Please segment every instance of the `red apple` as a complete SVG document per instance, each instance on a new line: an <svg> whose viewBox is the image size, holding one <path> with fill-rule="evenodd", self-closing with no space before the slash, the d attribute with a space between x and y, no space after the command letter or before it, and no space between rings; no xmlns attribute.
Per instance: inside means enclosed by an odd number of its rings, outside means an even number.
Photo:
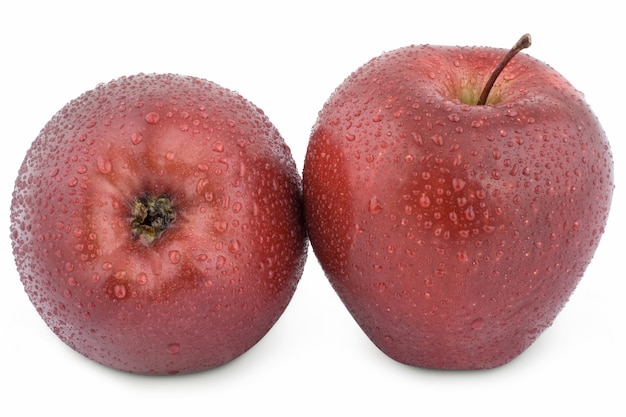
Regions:
<svg viewBox="0 0 626 417"><path fill-rule="evenodd" d="M364 332L382 351L399 362L421 367L447 369L480 369L501 366L519 355L552 323L579 282L598 245L606 223L613 190L613 163L607 139L598 121L578 91L556 71L528 55L515 53L530 43L527 36L507 55L505 50L481 47L409 46L377 56L348 77L331 96L320 113L311 135L303 172L305 215L312 247L332 286ZM486 88L491 74L498 78L492 88ZM488 95L485 105L478 101L484 89Z"/></svg>
<svg viewBox="0 0 626 417"><path fill-rule="evenodd" d="M50 328L68 345L89 358L110 367L134 373L151 374L186 373L219 366L246 352L266 334L289 304L304 267L307 244L302 214L301 182L289 149L263 112L237 94L206 80L186 76L141 74L102 84L69 103L45 126L27 154L16 181L11 208L11 235L17 268L32 303Z"/></svg>

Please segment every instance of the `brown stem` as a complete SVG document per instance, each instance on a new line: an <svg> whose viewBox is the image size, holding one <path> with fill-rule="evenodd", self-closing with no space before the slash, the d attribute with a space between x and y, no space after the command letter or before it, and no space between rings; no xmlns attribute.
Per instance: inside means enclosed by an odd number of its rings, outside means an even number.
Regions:
<svg viewBox="0 0 626 417"><path fill-rule="evenodd" d="M515 55L523 49L528 48L531 44L531 38L529 34L524 34L504 57L499 64L492 73L483 90L477 103L477 105L485 105L490 92L497 78L505 67Z"/></svg>

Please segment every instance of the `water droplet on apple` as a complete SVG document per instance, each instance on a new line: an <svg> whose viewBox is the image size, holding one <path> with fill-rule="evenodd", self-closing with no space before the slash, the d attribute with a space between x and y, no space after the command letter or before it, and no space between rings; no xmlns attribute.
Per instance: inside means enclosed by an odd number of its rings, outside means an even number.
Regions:
<svg viewBox="0 0 626 417"><path fill-rule="evenodd" d="M356 137L354 134L348 133L347 132L346 136L345 136L348 141L353 141L357 138Z"/></svg>
<svg viewBox="0 0 626 417"><path fill-rule="evenodd" d="M370 199L368 206L368 211L372 214L377 214L381 212L383 208L376 196L375 196Z"/></svg>
<svg viewBox="0 0 626 417"><path fill-rule="evenodd" d="M224 146L222 142L220 141L216 141L213 145L212 149L216 152L218 152L220 153L224 151Z"/></svg>
<svg viewBox="0 0 626 417"><path fill-rule="evenodd" d="M127 293L127 290L125 285L121 284L116 284L113 289L114 294L116 298L121 299L125 298Z"/></svg>
<svg viewBox="0 0 626 417"><path fill-rule="evenodd" d="M474 320L473 320L471 324L472 329L477 330L479 330L483 328L484 324L484 320L482 318L478 318Z"/></svg>
<svg viewBox="0 0 626 417"><path fill-rule="evenodd" d="M112 167L111 161L107 158L101 155L99 155L97 159L97 166L99 171L103 174L107 174L111 171Z"/></svg>
<svg viewBox="0 0 626 417"><path fill-rule="evenodd" d="M226 262L226 258L225 257L220 255L220 256L217 257L216 264L216 269L220 269L223 268Z"/></svg>
<svg viewBox="0 0 626 417"><path fill-rule="evenodd" d="M436 134L431 137L432 142L438 146L443 146L444 142L443 136L439 134Z"/></svg>
<svg viewBox="0 0 626 417"><path fill-rule="evenodd" d="M465 187L466 183L463 179L459 178L453 178L452 181L453 190L457 192L460 191Z"/></svg>
<svg viewBox="0 0 626 417"><path fill-rule="evenodd" d="M209 182L210 181L206 178L202 178L200 179L199 179L197 184L196 185L196 193L200 195L201 194L207 194L203 192L205 188Z"/></svg>
<svg viewBox="0 0 626 417"><path fill-rule="evenodd" d="M158 113L154 112L148 112L145 117L145 121L150 124L157 124L160 120L160 116Z"/></svg>
<svg viewBox="0 0 626 417"><path fill-rule="evenodd" d="M426 194L422 193L419 199L419 203L421 207L426 208L430 207L431 203L431 201L429 197Z"/></svg>
<svg viewBox="0 0 626 417"><path fill-rule="evenodd" d="M462 162L462 155L458 154L454 156L453 165L455 167L457 167L461 166Z"/></svg>
<svg viewBox="0 0 626 417"><path fill-rule="evenodd" d="M148 277L146 273L142 272L136 276L136 280L139 285L144 285L147 283L148 279Z"/></svg>
<svg viewBox="0 0 626 417"><path fill-rule="evenodd" d="M238 252L240 249L241 245L239 240L235 239L234 239L230 241L229 246L229 252L234 253Z"/></svg>
<svg viewBox="0 0 626 417"><path fill-rule="evenodd" d="M502 78L507 81L510 81L514 79L516 74L508 72L502 74Z"/></svg>
<svg viewBox="0 0 626 417"><path fill-rule="evenodd" d="M461 251L457 253L457 259L462 262L467 262L469 261L469 257L466 251Z"/></svg>
<svg viewBox="0 0 626 417"><path fill-rule="evenodd" d="M177 343L171 343L173 344L169 344L166 348L167 352L171 354L175 354L179 353L180 349L180 345Z"/></svg>
<svg viewBox="0 0 626 417"><path fill-rule="evenodd" d="M168 252L168 257L171 263L173 264L177 264L181 259L181 255L179 251L177 250L172 250Z"/></svg>
<svg viewBox="0 0 626 417"><path fill-rule="evenodd" d="M143 136L141 132L136 132L132 134L130 138L132 144L136 145L142 142L143 138Z"/></svg>
<svg viewBox="0 0 626 417"><path fill-rule="evenodd" d="M375 115L372 119L373 122L381 122L383 119L383 115L379 114L377 115Z"/></svg>
<svg viewBox="0 0 626 417"><path fill-rule="evenodd" d="M223 220L219 220L214 222L214 225L217 231L222 232L226 231L228 227L228 222Z"/></svg>

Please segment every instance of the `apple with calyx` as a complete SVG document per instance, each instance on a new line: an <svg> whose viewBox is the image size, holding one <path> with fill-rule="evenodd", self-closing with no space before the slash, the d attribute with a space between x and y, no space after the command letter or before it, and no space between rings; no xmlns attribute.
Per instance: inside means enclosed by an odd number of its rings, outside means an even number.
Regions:
<svg viewBox="0 0 626 417"><path fill-rule="evenodd" d="M435 369L483 369L501 366L519 355L552 323L579 282L598 245L607 220L614 186L612 156L603 129L579 92L551 67L518 51L530 45L530 36L524 35L511 51L482 47L410 46L385 53L362 66L340 85L325 104L312 131L303 169L305 216L312 248L335 291L361 328L379 349L401 363Z"/></svg>
<svg viewBox="0 0 626 417"><path fill-rule="evenodd" d="M303 271L307 245L302 209L301 181L290 151L277 130L259 109L238 94L200 78L167 74L139 74L102 84L67 104L43 129L27 153L16 180L11 207L11 233L15 262L28 296L46 323L66 344L87 357L112 368L139 374L187 373L220 366L247 351L265 335L287 307Z"/></svg>

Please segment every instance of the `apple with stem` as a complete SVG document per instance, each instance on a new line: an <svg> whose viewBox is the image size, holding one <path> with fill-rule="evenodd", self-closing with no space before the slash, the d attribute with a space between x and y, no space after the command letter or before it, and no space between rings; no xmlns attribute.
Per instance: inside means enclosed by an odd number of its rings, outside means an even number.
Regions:
<svg viewBox="0 0 626 417"><path fill-rule="evenodd" d="M302 212L301 181L290 152L281 136L262 111L238 94L203 79L172 74L139 74L102 84L67 104L45 127L29 149L16 180L11 207L11 233L15 262L28 296L46 323L66 344L87 357L112 368L139 374L164 374L187 373L220 366L244 353L266 334L287 307L302 273L308 246Z"/></svg>
<svg viewBox="0 0 626 417"><path fill-rule="evenodd" d="M614 185L612 155L602 127L578 91L550 66L519 52L530 45L530 36L524 35L511 51L485 47L409 46L380 55L353 72L332 94L321 111L310 138L303 171L305 217L313 250L334 289L358 324L377 347L393 359L414 366L441 369L486 369L506 364L529 347L552 322L571 296L599 244L608 217Z"/></svg>

